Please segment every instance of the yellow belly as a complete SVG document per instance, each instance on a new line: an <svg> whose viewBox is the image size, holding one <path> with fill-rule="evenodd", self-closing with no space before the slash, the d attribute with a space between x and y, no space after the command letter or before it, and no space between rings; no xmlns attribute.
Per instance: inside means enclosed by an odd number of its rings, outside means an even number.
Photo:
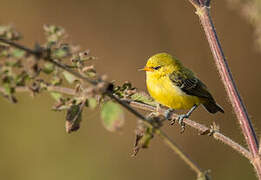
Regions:
<svg viewBox="0 0 261 180"><path fill-rule="evenodd" d="M158 79L152 78L149 76L147 76L147 81L146 79L147 87L147 88L151 96L159 103L170 108L177 109L182 109L186 110L192 108L195 104L198 105L201 103L201 99L195 96L191 96L184 93L180 88L176 86L170 81L169 77L162 77Z"/></svg>

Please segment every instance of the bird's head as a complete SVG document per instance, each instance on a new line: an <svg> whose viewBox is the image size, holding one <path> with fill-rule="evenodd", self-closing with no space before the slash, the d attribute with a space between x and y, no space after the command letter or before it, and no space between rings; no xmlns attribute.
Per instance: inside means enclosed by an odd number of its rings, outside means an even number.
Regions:
<svg viewBox="0 0 261 180"><path fill-rule="evenodd" d="M169 54L167 53L158 53L158 54L151 56L148 60L146 65L142 70L146 71L148 75L159 76L157 77L169 75L173 72L179 70L182 66L181 62Z"/></svg>

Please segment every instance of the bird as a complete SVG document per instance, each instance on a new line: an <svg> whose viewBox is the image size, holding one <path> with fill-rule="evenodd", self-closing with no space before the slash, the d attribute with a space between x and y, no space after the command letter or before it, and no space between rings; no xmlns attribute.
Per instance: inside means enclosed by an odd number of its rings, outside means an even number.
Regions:
<svg viewBox="0 0 261 180"><path fill-rule="evenodd" d="M148 59L146 65L142 70L146 71L146 83L148 91L150 95L155 101L164 106L169 107L165 114L166 118L169 118L171 113L175 110L190 110L185 114L179 115L177 119L180 125L184 128L185 126L183 122L183 118L189 118L192 113L199 105L203 105L208 112L213 114L219 112L224 113L224 111L220 105L218 105L204 83L197 77L195 76L193 72L182 64L181 61L175 58L171 55L163 52L164 53L159 53L152 56Z"/></svg>

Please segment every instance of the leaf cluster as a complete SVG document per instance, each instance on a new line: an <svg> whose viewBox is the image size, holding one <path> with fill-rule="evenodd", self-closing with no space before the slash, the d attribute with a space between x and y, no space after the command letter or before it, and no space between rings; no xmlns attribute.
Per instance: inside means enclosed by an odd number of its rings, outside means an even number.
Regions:
<svg viewBox="0 0 261 180"><path fill-rule="evenodd" d="M22 50L17 49L11 46L1 43L0 46L0 93L13 103L17 103L16 93L22 91L29 91L33 97L46 91L54 100L54 104L51 109L58 112L65 111L66 113L65 122L66 132L70 133L79 129L83 118L83 112L85 108L92 110L99 107L102 123L106 129L113 132L121 129L124 124L124 113L120 106L112 100L104 95L103 89L108 87L101 83L95 87L87 84L69 72L56 66L52 63L47 61L42 61ZM36 44L34 49L39 50L45 49L49 57L67 68L78 72L85 77L98 82L101 78L106 80L105 76L99 77L93 64L97 58L91 55L89 50L81 50L80 47L67 42L67 35L65 30L61 27L52 25L44 25L45 42L41 44ZM117 85L113 81L109 85L113 94L121 99L130 99L134 101L146 103L155 106L155 102L146 94L137 92L136 88L132 86L131 82L126 82L121 85ZM4 38L13 41L17 41L21 39L21 35L11 26L0 26L0 38ZM147 147L149 140L144 140L144 143L139 142L143 147ZM149 136L146 133L141 136ZM142 126L138 125L137 130ZM144 128L148 128L143 123Z"/></svg>

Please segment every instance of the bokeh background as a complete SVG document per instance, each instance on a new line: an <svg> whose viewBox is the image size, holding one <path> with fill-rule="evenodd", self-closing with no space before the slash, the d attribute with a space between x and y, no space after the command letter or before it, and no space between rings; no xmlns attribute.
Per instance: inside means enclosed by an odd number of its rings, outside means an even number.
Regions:
<svg viewBox="0 0 261 180"><path fill-rule="evenodd" d="M188 1L155 0L151 1L111 0L83 0L73 1L65 0L61 1L45 0L1 0L0 11L0 24L12 24L23 34L24 38L21 42L31 47L37 42L44 42L44 37L42 28L43 24L54 24L64 27L69 35L68 41L80 45L84 49L90 49L92 54L100 59L94 62L99 74L107 74L111 80L115 79L118 84L128 80L141 90L146 90L145 83L145 74L136 70L144 65L148 57L156 53L165 51L170 53L182 60L185 65L190 68L206 83L220 105L224 107L226 113L213 116L207 113L203 108L199 108L192 116L193 120L209 125L214 121L220 125L222 132L237 141L245 145L240 129L216 70L212 56L202 29L192 7ZM33 99L25 93L19 96L19 103L14 105L1 98L0 103L1 124L0 129L0 178L11 180L72 180L98 180L102 179L113 180L122 179L126 180L141 179L148 179L152 180L195 179L195 175L178 156L171 151L156 137L151 144L150 148L142 151L135 158L131 157L136 119L133 115L126 113L126 121L125 126L120 133L109 133L102 126L98 110L85 112L81 130L69 135L65 133L64 124L65 114L51 111L53 100L46 94L42 94ZM254 47L253 27L234 9L230 9L226 0L212 1L212 14L216 28L235 79L258 134L261 126L260 103L261 82L260 77L261 54ZM255 173L248 161L230 148L206 136L199 136L195 130L187 128L184 134L179 134L180 128L176 126L171 127L166 125L165 129L172 138L204 169L211 169L213 179L232 180L247 180L255 179Z"/></svg>

